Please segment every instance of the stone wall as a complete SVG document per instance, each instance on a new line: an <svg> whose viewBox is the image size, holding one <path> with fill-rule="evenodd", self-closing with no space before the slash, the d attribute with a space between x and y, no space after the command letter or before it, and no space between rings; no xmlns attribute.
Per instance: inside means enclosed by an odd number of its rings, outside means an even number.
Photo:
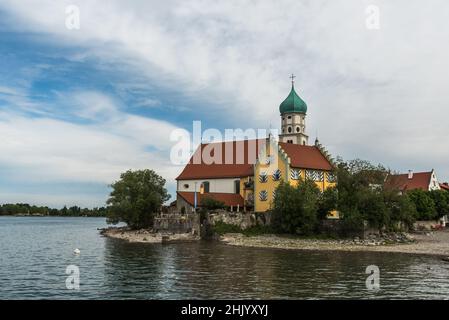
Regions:
<svg viewBox="0 0 449 320"><path fill-rule="evenodd" d="M242 229L246 229L253 226L260 225L269 225L270 223L271 214L269 212L265 213L245 212L231 212L224 210L217 210L209 212L209 222L212 226L219 221L228 224L237 226Z"/></svg>
<svg viewBox="0 0 449 320"><path fill-rule="evenodd" d="M155 232L174 233L186 233L199 234L199 230L200 228L199 223L199 219L197 214L181 214L176 213L172 214L161 214L154 219L153 228Z"/></svg>

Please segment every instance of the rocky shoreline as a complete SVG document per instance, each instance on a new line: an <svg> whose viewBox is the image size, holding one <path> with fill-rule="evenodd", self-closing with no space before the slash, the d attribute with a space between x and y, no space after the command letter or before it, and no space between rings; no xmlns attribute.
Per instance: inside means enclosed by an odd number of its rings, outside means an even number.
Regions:
<svg viewBox="0 0 449 320"><path fill-rule="evenodd" d="M200 240L199 236L188 233L179 234L167 233L153 232L152 230L148 229L132 230L127 227L112 227L108 228L100 229L100 234L106 237L123 240L133 243L160 243L177 242L196 241Z"/></svg>
<svg viewBox="0 0 449 320"><path fill-rule="evenodd" d="M323 240L319 239L306 239L288 236L270 235L264 235L247 237L241 234L226 234L221 237L221 241L229 245L249 247L289 249L305 250L344 251L384 252L430 255L443 257L445 261L449 261L449 231L426 232L425 233L409 234L403 233L386 235L381 237L377 236L372 236L365 239L356 238L352 239Z"/></svg>
<svg viewBox="0 0 449 320"><path fill-rule="evenodd" d="M246 236L240 233L228 233L219 237L219 241L224 244L234 246L265 248L273 248L295 250L351 251L376 252L386 252L412 254L430 255L444 257L444 260L449 261L449 230L437 231L411 234L405 233L388 234L381 236L370 235L365 239L356 238L352 239L306 239L292 236L272 235L268 234L255 236ZM180 242L199 241L200 237L191 233L175 234L177 233L158 233L148 229L132 230L126 227L109 227L111 228L100 229L100 233L104 236L111 238L123 240L133 243L159 243Z"/></svg>

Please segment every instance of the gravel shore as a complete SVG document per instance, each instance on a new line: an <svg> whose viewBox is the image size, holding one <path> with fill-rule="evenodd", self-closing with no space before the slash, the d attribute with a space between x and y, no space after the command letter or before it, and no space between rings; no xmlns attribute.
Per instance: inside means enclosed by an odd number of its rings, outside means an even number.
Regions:
<svg viewBox="0 0 449 320"><path fill-rule="evenodd" d="M123 240L134 243L156 243L184 241L195 241L200 240L198 236L189 233L179 234L172 234L156 233L146 229L136 230L131 230L126 227L112 227L108 228L102 229L100 233L104 236L111 238Z"/></svg>
<svg viewBox="0 0 449 320"><path fill-rule="evenodd" d="M307 239L289 236L273 235L246 236L239 233L228 233L220 237L220 242L229 245L247 247L271 248L306 250L346 251L387 252L441 256L449 260L449 230L422 233L397 235L384 238L353 239L345 240L335 240ZM125 227L110 227L112 228L101 229L101 234L107 237L123 240L134 243L153 243L174 242L197 241L201 239L197 236L189 233L181 234L170 234L156 233L146 229L138 230L131 230Z"/></svg>
<svg viewBox="0 0 449 320"><path fill-rule="evenodd" d="M235 233L223 235L220 240L228 245L251 247L291 249L310 250L364 251L387 252L432 255L441 256L446 258L449 257L449 231L437 231L419 234L408 235L406 240L397 242L368 240L326 240L304 239L286 236L272 235L250 236L250 237Z"/></svg>

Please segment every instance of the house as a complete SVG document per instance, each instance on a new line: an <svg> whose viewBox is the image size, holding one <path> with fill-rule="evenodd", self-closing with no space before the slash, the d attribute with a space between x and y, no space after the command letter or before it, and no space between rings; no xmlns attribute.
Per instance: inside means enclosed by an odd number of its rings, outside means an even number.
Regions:
<svg viewBox="0 0 449 320"><path fill-rule="evenodd" d="M281 132L277 140L272 136L262 139L250 139L238 141L229 141L201 144L177 178L177 209L188 212L199 206L202 198L209 197L223 202L234 210L251 210L257 212L266 212L272 208L276 188L282 180L295 185L302 179L314 180L321 192L330 187L335 186L336 178L333 172L333 160L317 139L314 145L308 145L308 136L306 132L306 121L307 105L297 94L292 80L291 92L279 107L281 122Z"/></svg>
<svg viewBox="0 0 449 320"><path fill-rule="evenodd" d="M436 176L434 169L428 172L421 172L415 173L410 170L408 174L399 174L391 175L387 176L386 183L385 182L386 187L393 189L398 189L402 193L404 193L411 190L420 189L425 191L440 190L441 188Z"/></svg>
<svg viewBox="0 0 449 320"><path fill-rule="evenodd" d="M449 183L447 182L443 182L445 183L440 183L440 189L442 190L449 191Z"/></svg>

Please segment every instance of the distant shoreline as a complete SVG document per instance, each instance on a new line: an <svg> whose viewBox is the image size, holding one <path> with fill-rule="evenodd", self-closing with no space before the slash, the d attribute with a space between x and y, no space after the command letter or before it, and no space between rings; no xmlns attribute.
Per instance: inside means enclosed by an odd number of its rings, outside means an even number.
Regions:
<svg viewBox="0 0 449 320"><path fill-rule="evenodd" d="M70 217L89 218L106 218L106 216L93 216L71 215L52 215L34 214L24 214L6 215L1 215L0 213L0 217Z"/></svg>

